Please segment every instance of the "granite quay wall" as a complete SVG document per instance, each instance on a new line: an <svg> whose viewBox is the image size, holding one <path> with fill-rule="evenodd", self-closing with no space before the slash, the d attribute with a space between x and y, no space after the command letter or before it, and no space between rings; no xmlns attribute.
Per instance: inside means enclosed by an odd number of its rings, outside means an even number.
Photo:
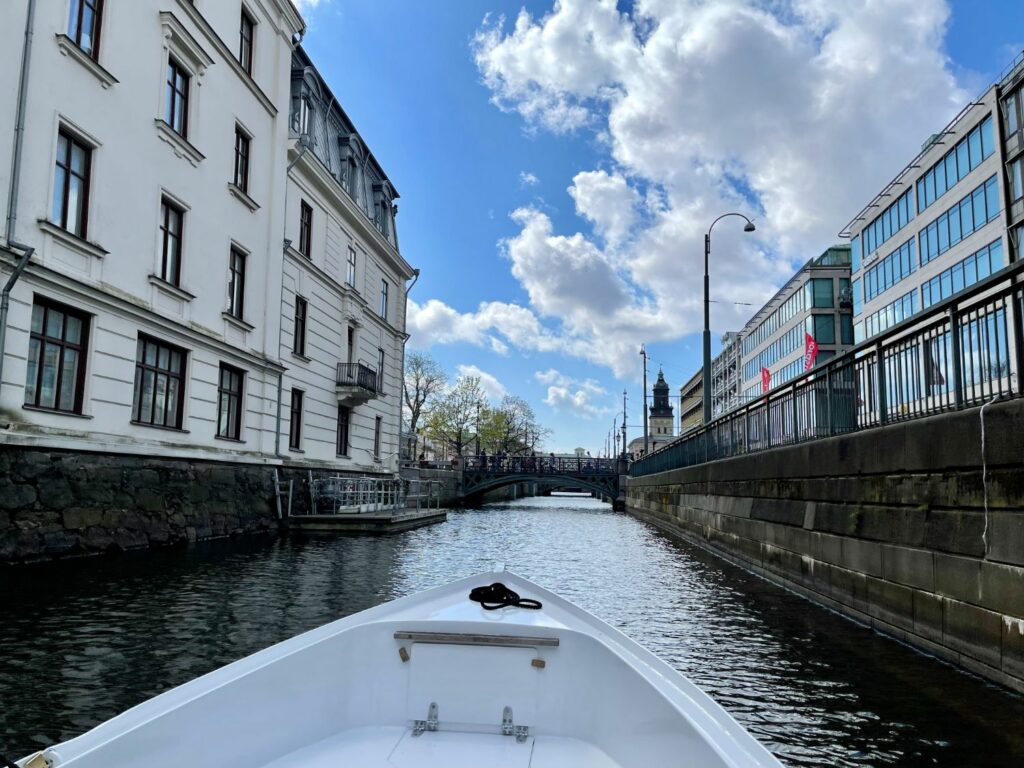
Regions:
<svg viewBox="0 0 1024 768"><path fill-rule="evenodd" d="M440 507L457 506L459 499L458 490L462 472L444 469L409 467L403 467L400 472L403 479L411 481L419 480L424 486L428 482L440 483L441 493Z"/></svg>
<svg viewBox="0 0 1024 768"><path fill-rule="evenodd" d="M0 562L34 560L174 544L246 533L276 532L278 524L271 467L255 464L237 464L128 455L41 450L0 445Z"/></svg>
<svg viewBox="0 0 1024 768"><path fill-rule="evenodd" d="M891 636L1024 693L1024 401L991 404L984 411L984 463L982 459L982 426L978 408L628 480L626 503L630 513L684 539L708 549L794 591Z"/></svg>

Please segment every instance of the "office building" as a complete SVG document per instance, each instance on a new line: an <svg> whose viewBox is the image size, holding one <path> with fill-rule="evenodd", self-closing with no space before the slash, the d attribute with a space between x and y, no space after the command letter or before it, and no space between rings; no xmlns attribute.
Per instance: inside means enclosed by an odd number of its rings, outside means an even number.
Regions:
<svg viewBox="0 0 1024 768"><path fill-rule="evenodd" d="M738 335L742 385L741 400L747 402L803 373L809 363L817 366L853 345L853 337L850 294L850 246L837 245L827 249L819 256L808 261L747 323ZM813 339L817 353L813 361L805 358L808 348L807 338Z"/></svg>

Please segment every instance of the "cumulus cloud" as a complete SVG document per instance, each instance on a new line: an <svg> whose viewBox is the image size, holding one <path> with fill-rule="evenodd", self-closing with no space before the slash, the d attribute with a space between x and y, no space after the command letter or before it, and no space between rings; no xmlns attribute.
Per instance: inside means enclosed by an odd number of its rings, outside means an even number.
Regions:
<svg viewBox="0 0 1024 768"><path fill-rule="evenodd" d="M607 391L591 378L580 381L571 378L553 368L535 373L535 379L549 385L544 402L557 411L565 412L583 419L589 419L612 412L615 408L595 402L607 398Z"/></svg>
<svg viewBox="0 0 1024 768"><path fill-rule="evenodd" d="M525 187L538 185L540 179L532 172L521 171L519 175L520 186Z"/></svg>
<svg viewBox="0 0 1024 768"><path fill-rule="evenodd" d="M594 224L596 231L605 238L609 245L617 245L627 236L636 221L641 199L636 189L630 186L624 177L599 170L580 172L573 179L573 183L567 190L574 200L577 213Z"/></svg>
<svg viewBox="0 0 1024 768"><path fill-rule="evenodd" d="M759 306L802 264L836 241L836 233L915 154L924 138L945 123L967 100L942 49L949 9L943 0L779 0L767 3L756 0L639 0L623 13L615 0L557 0L549 12L535 17L523 9L511 23L500 17L486 17L471 46L481 78L497 107L520 116L528 130L586 134L606 151L597 168L577 172L568 188L582 227L558 232L547 213L530 207L511 212L518 231L500 245L513 274L529 298L529 307L491 301L466 314L432 301L411 313L414 342L466 341L479 346L558 351L610 367L619 376L633 373L638 344L672 340L702 327L703 235L721 212L738 210L757 219L757 233L744 235L737 220L725 220L714 229L711 271L713 329L738 330L751 312L739 302ZM497 320L517 322L510 332Z"/></svg>
<svg viewBox="0 0 1024 768"><path fill-rule="evenodd" d="M457 371L459 377L475 377L479 378L481 386L488 399L495 401L500 400L508 391L501 382L493 375L480 369L475 365L459 365Z"/></svg>
<svg viewBox="0 0 1024 768"><path fill-rule="evenodd" d="M560 386L567 386L570 382L569 378L554 368L551 368L545 371L539 371L535 372L534 377L537 381L543 384L554 384Z"/></svg>
<svg viewBox="0 0 1024 768"><path fill-rule="evenodd" d="M410 335L410 346L423 349L432 345L463 342L490 349L500 354L507 354L510 345L522 350L547 352L564 350L565 343L542 325L534 312L517 304L502 302L482 302L475 312L462 313L436 299L432 299L421 305L409 299L407 313L407 328Z"/></svg>

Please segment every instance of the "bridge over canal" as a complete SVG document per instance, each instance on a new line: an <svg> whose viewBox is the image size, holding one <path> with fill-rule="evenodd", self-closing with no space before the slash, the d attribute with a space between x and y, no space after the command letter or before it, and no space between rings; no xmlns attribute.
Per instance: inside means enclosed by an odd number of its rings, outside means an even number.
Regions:
<svg viewBox="0 0 1024 768"><path fill-rule="evenodd" d="M557 490L561 488L580 488L590 491L620 507L623 500L619 476L626 471L625 462L618 459L598 459L587 457L515 456L481 456L464 458L458 496L464 502L472 502L487 492L513 484L532 483L547 490Z"/></svg>

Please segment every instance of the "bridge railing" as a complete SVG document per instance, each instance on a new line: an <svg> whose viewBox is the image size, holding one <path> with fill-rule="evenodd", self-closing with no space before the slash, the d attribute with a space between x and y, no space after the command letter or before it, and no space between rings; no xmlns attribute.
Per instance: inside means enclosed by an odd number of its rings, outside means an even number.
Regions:
<svg viewBox="0 0 1024 768"><path fill-rule="evenodd" d="M629 474L641 476L720 459L823 438L975 406L998 398L1023 397L1021 374L1024 369L1024 283L1018 282L1024 262L1015 262L1002 270L815 368L632 463Z"/></svg>
<svg viewBox="0 0 1024 768"><path fill-rule="evenodd" d="M467 456L463 459L465 470L475 470L486 471L498 474L609 475L617 473L617 460L584 457L518 456L497 455L493 456Z"/></svg>

